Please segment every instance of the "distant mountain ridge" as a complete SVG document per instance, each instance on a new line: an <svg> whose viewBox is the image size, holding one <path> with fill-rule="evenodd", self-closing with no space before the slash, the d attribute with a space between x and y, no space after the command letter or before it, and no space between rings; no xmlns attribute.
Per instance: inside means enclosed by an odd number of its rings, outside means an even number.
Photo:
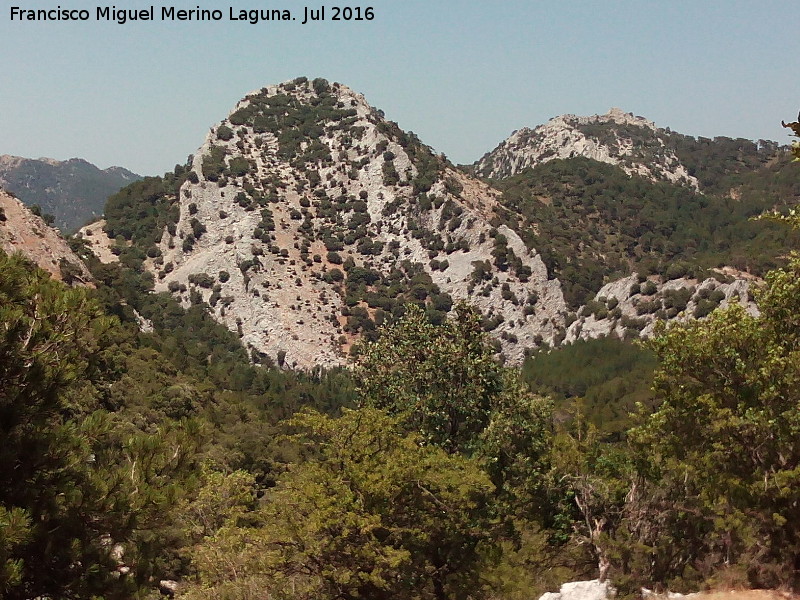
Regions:
<svg viewBox="0 0 800 600"><path fill-rule="evenodd" d="M110 195L142 177L124 168L115 166L102 170L85 160L77 158L62 161L46 158L33 159L0 154L0 187L13 193L28 206L39 205L43 213L55 216L55 225L66 232L73 231L91 219L102 215L105 202Z"/></svg>
<svg viewBox="0 0 800 600"><path fill-rule="evenodd" d="M713 183L704 171L717 169L718 165L709 163L704 151L710 144L723 148L727 158L738 153L741 158L741 167L748 169L763 166L779 152L780 146L774 142L727 138L695 138L657 127L652 121L617 108L611 108L606 114L589 116L562 115L532 129L527 127L518 130L471 166L475 173L486 179L505 179L552 160L582 157L621 167L628 175L639 175L655 181L665 181L703 191Z"/></svg>

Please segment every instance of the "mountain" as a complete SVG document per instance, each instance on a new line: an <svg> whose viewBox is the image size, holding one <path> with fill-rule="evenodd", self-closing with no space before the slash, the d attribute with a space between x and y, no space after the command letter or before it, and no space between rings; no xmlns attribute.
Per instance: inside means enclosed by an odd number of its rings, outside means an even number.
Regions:
<svg viewBox="0 0 800 600"><path fill-rule="evenodd" d="M0 189L0 249L9 254L19 252L57 279L72 284L84 284L91 281L91 276L82 261L70 248L65 240L39 216L34 214L12 195Z"/></svg>
<svg viewBox="0 0 800 600"><path fill-rule="evenodd" d="M521 362L525 349L554 341L563 331L566 308L559 282L550 278L537 250L527 247L515 231L493 220L500 195L484 183L465 175L368 104L363 96L342 85L302 78L247 95L224 120L213 127L185 172L159 180L147 178L108 199L105 230L112 239L121 236L132 244L121 257L136 255L143 266L155 275L155 291L169 290L185 305L207 301L216 318L238 333L253 356L266 355L278 363L306 368L342 364L357 336L374 337L376 326L402 315L405 301L424 305L431 321L441 321L456 300L467 299L485 313L484 323L511 362Z"/></svg>
<svg viewBox="0 0 800 600"><path fill-rule="evenodd" d="M512 176L527 168L555 159L563 159L581 156L613 165L620 165L626 173L643 175L652 179L683 183L696 188L699 184L659 135L654 123L643 118L613 107L607 114L587 117L561 115L533 129L523 128L515 132L495 149L480 159L474 166L477 173L485 178L496 179Z"/></svg>
<svg viewBox="0 0 800 600"><path fill-rule="evenodd" d="M105 202L110 195L141 177L122 167L113 167L103 170L84 160L77 158L61 161L43 158L33 159L2 155L0 159L0 187L12 192L28 206L38 204L43 213L55 216L54 224L65 232L73 231L91 219L102 214Z"/></svg>
<svg viewBox="0 0 800 600"><path fill-rule="evenodd" d="M456 301L466 300L483 312L483 325L510 363L519 363L532 348L614 333L622 337L649 335L656 320L701 316L736 296L749 299L748 283L780 263L780 254L798 235L776 225L751 220L754 215L800 202L800 187L788 153L776 144L724 138L697 139L655 127L650 121L616 110L602 117L563 116L525 134L543 147L561 144L551 157L506 143L506 159L485 162L507 170L487 170L477 165L470 171L504 177L481 181L459 169L368 104L363 96L340 84L302 78L249 93L210 133L188 164L161 178L145 177L109 198L103 223L81 233L90 246L103 249L105 263L118 257L124 267L151 274L154 290L169 292L185 306L208 305L214 318L238 334L254 361L304 368L343 364L358 338L376 339L378 325L399 319L409 301L423 306L431 321L440 323Z"/></svg>
<svg viewBox="0 0 800 600"><path fill-rule="evenodd" d="M563 115L533 129L522 128L469 168L501 191L499 220L518 232L528 245L538 248L549 271L562 282L567 303L573 310L592 300L602 286L635 272L668 280L688 274L707 279L707 270L723 268L759 277L780 263L779 255L799 237L787 229L752 219L769 210L784 210L800 202L800 183L788 149L772 142L726 138L696 138L656 127L652 122L614 108L606 114L587 117Z"/></svg>
<svg viewBox="0 0 800 600"><path fill-rule="evenodd" d="M714 186L719 175L730 172L743 172L766 166L781 150L776 142L717 137L713 139L688 136L657 127L652 121L612 107L607 114L590 116L562 115L532 129L525 127L517 131L472 165L473 172L486 179L503 179L552 160L582 157L617 166L630 175L638 175L654 181L663 181L683 185L696 190L704 190Z"/></svg>

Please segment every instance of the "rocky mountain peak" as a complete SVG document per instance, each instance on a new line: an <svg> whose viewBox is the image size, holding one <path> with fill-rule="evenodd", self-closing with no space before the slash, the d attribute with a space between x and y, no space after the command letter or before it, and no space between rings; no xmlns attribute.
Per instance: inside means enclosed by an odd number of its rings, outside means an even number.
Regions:
<svg viewBox="0 0 800 600"><path fill-rule="evenodd" d="M533 129L524 128L515 132L492 151L483 156L474 166L475 172L485 178L498 179L512 176L526 169L551 160L572 158L580 156L619 166L629 174L640 175L656 181L668 181L698 188L698 181L680 161L669 143L668 132L659 128L651 121L618 108L611 108L606 114L589 116L561 115Z"/></svg>
<svg viewBox="0 0 800 600"><path fill-rule="evenodd" d="M361 335L372 336L376 326L401 314L405 301L423 304L432 320L441 319L458 299L467 299L484 312L486 329L492 331L508 360L520 362L524 347L534 347L562 335L566 308L558 281L550 279L541 258L508 227L491 224L499 193L460 172L409 132L404 132L351 88L321 79L300 78L248 94L223 121L213 127L191 163L191 171L171 209L171 218L146 264L157 276L156 290L169 290L185 303L206 301L216 318L238 333L254 356L267 355L278 363L306 368L342 364L352 343Z"/></svg>

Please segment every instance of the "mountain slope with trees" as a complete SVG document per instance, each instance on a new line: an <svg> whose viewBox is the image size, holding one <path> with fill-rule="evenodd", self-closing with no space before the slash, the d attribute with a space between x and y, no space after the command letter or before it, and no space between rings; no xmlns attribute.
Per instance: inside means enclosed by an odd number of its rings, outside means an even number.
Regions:
<svg viewBox="0 0 800 600"><path fill-rule="evenodd" d="M139 179L139 175L120 167L112 167L102 170L83 159L75 158L64 161L57 161L50 159L32 159L6 155L1 155L0 160L0 187L14 194L28 206L38 206L41 213L52 216L52 223L64 232L73 232L90 220L102 215L107 198L123 187Z"/></svg>
<svg viewBox="0 0 800 600"><path fill-rule="evenodd" d="M658 128L637 118L619 122L601 117L566 117L538 132L546 140L504 145L500 155L514 168L489 170L491 153L473 168L492 177L491 184L503 192L498 213L502 221L520 234L528 245L538 247L549 270L562 281L568 303L574 309L590 301L601 286L632 273L665 277L702 276L708 269L727 268L728 274L745 273L758 277L779 264L780 249L796 242L796 234L776 226L752 223L752 218L767 210L785 210L800 202L800 185L786 149L774 143L722 138L693 138ZM691 174L692 179L649 173L642 165L671 164L681 173ZM564 142L562 157L537 151L547 140ZM587 146L605 148L603 155L583 151ZM571 137L580 134L580 143Z"/></svg>
<svg viewBox="0 0 800 600"><path fill-rule="evenodd" d="M464 175L409 133L404 132L348 87L321 79L300 78L249 94L212 132L189 164L162 178L147 178L111 197L106 208L106 232L118 241L121 255L155 275L155 290L172 292L186 307L198 300L209 304L215 317L239 335L251 354L267 356L277 364L305 368L343 364L354 342L361 337L374 339L378 325L398 319L410 302L424 308L432 322L441 322L458 300L467 298L484 313L484 326L511 362L521 362L525 348L553 342L563 329L565 306L558 281L549 277L536 248L526 247L514 231L491 221L498 194L481 182Z"/></svg>

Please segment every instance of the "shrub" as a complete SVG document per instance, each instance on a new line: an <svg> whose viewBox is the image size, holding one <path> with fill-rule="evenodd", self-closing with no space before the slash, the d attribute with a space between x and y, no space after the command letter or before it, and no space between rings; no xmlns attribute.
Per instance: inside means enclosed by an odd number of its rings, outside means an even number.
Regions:
<svg viewBox="0 0 800 600"><path fill-rule="evenodd" d="M209 151L209 154L203 158L202 167L203 176L210 181L218 181L226 169L224 160L226 153L225 148L220 146L212 146Z"/></svg>
<svg viewBox="0 0 800 600"><path fill-rule="evenodd" d="M642 295L651 296L656 293L657 287L654 282L647 280L641 287L641 291Z"/></svg>
<svg viewBox="0 0 800 600"><path fill-rule="evenodd" d="M396 170L392 161L383 163L382 171L383 175L383 181L384 185L389 186L396 186L399 182L399 175Z"/></svg>
<svg viewBox="0 0 800 600"><path fill-rule="evenodd" d="M189 283L196 285L203 288L210 289L214 284L214 278L206 273L198 273L189 275L188 279Z"/></svg>
<svg viewBox="0 0 800 600"><path fill-rule="evenodd" d="M248 160L243 157L238 156L231 159L229 163L229 169L232 176L239 177L246 175L250 170L250 164Z"/></svg>
<svg viewBox="0 0 800 600"><path fill-rule="evenodd" d="M338 268L334 268L325 273L324 280L328 283L340 282L344 280L344 275L342 271Z"/></svg>
<svg viewBox="0 0 800 600"><path fill-rule="evenodd" d="M220 125L217 130L217 136L220 140L227 141L231 140L233 137L233 132L230 127L224 125Z"/></svg>
<svg viewBox="0 0 800 600"><path fill-rule="evenodd" d="M203 233L207 231L205 227L198 219L194 218L190 220L190 225L192 229L192 233L195 239L200 239Z"/></svg>

